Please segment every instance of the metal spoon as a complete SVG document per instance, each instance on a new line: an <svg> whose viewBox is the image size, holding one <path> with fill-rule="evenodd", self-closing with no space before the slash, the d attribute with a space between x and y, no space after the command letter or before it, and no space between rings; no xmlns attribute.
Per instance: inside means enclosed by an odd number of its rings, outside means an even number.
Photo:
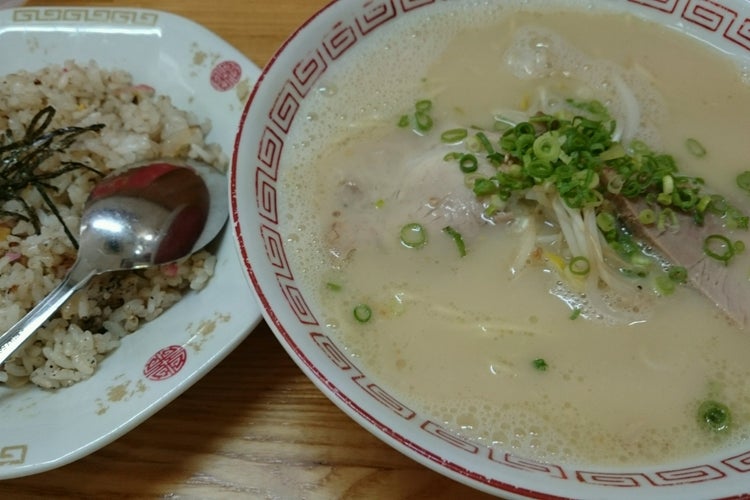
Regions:
<svg viewBox="0 0 750 500"><path fill-rule="evenodd" d="M193 161L163 159L132 165L122 172L106 177L94 187L84 207L80 224L79 248L76 260L61 283L0 338L0 365L77 291L83 288L94 276L110 271L135 269L172 262L188 256L212 241L224 225L228 217L226 177L215 169Z"/></svg>

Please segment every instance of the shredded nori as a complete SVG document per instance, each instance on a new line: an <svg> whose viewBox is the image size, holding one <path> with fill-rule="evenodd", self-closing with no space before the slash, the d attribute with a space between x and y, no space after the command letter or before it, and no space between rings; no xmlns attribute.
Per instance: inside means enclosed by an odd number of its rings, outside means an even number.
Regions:
<svg viewBox="0 0 750 500"><path fill-rule="evenodd" d="M36 212L23 196L28 187L33 187L39 194L48 208L60 222L74 247L78 248L77 239L64 222L48 191L57 191L48 181L66 173L80 169L85 169L100 175L104 175L91 166L75 161L62 161L59 168L47 171L40 168L44 162L55 155L66 151L83 133L100 131L105 125L100 123L84 127L70 126L47 131L56 111L54 107L48 106L41 110L33 117L21 139L15 141L9 129L0 138L0 204L14 199L19 202L23 208L23 212L16 212L0 208L0 216L30 222L38 234L41 230L41 223Z"/></svg>

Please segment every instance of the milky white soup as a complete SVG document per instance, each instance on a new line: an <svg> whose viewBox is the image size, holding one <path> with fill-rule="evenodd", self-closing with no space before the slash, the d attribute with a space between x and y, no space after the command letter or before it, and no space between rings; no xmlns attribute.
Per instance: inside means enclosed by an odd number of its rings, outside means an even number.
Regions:
<svg viewBox="0 0 750 500"><path fill-rule="evenodd" d="M704 177L710 189L749 204L735 184L735 176L747 167L746 131L750 129L750 92L738 68L695 40L628 16L590 11L514 13L511 1L493 9L449 2L410 22L392 23L347 55L348 62L327 72L316 95L306 102L283 157L284 230L296 274L316 302L317 315L362 369L402 400L475 441L541 460L619 464L652 463L692 456L747 440L750 405L750 334L746 325L733 321L702 294L685 284L670 294L635 292L622 304L605 293L595 298L566 286L550 259L534 258L560 236L554 227L535 229L536 239L529 240L527 222L512 210L488 220L477 216L484 208L467 186L464 173L442 157L456 147L441 143L440 132L460 126L493 130L495 116L520 116L564 98L597 99L616 117L622 142L638 140L673 156L682 172ZM698 407L706 400L719 401L731 410L731 428L714 433L699 422ZM431 100L434 129L422 134L396 125L422 98ZM406 249L398 236L403 225L418 221L427 231L426 246ZM746 251L730 263L745 288L750 264ZM461 231L467 254L460 258L455 241L441 230L446 225ZM698 139L708 153L700 159L686 150L686 138ZM362 324L352 314L357 304L366 304L373 314Z"/></svg>

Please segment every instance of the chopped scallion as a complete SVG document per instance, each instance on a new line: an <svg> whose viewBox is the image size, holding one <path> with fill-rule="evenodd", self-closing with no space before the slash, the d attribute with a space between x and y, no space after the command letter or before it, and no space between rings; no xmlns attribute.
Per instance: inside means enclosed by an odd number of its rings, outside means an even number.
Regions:
<svg viewBox="0 0 750 500"><path fill-rule="evenodd" d="M427 236L425 228L420 223L409 223L402 227L400 234L401 243L406 247L415 249L422 248L427 242Z"/></svg>
<svg viewBox="0 0 750 500"><path fill-rule="evenodd" d="M553 174L554 170L551 164L544 160L539 159L535 160L532 160L524 167L528 175L536 179L545 179L549 177Z"/></svg>
<svg viewBox="0 0 750 500"><path fill-rule="evenodd" d="M455 144L460 142L467 137L468 133L467 129L463 128L458 128L452 129L446 131L441 134L441 141L448 144Z"/></svg>
<svg viewBox="0 0 750 500"><path fill-rule="evenodd" d="M466 250L464 241L461 234L450 226L446 226L442 231L451 237L455 243L459 253L460 257L466 256Z"/></svg>
<svg viewBox="0 0 750 500"><path fill-rule="evenodd" d="M478 168L478 161L476 157L472 154L463 154L459 161L459 166L460 170L464 173L471 173L475 172Z"/></svg>
<svg viewBox="0 0 750 500"><path fill-rule="evenodd" d="M431 130L433 126L433 120L431 116L426 112L420 111L415 112L416 128L422 132L427 132Z"/></svg>
<svg viewBox="0 0 750 500"><path fill-rule="evenodd" d="M569 268L572 274L579 276L587 276L591 269L589 260L583 256L577 256L572 258L569 264Z"/></svg>
<svg viewBox="0 0 750 500"><path fill-rule="evenodd" d="M418 112L422 112L426 113L432 110L432 101L427 99L423 99L418 101L415 103L415 110Z"/></svg>
<svg viewBox="0 0 750 500"><path fill-rule="evenodd" d="M365 323L371 320L372 314L372 310L368 305L364 304L357 304L353 310L353 315L356 320L361 323Z"/></svg>
<svg viewBox="0 0 750 500"><path fill-rule="evenodd" d="M682 266L671 266L668 272L668 275L671 280L676 283L686 283L688 276L688 272L686 268Z"/></svg>
<svg viewBox="0 0 750 500"><path fill-rule="evenodd" d="M666 194L671 195L674 190L674 179L672 175L666 175L662 177L662 192Z"/></svg>
<svg viewBox="0 0 750 500"><path fill-rule="evenodd" d="M604 233L608 233L616 229L616 221L615 217L612 213L608 212L600 212L596 217L597 227Z"/></svg>
<svg viewBox="0 0 750 500"><path fill-rule="evenodd" d="M707 208L712 212L720 216L724 216L729 208L729 204L723 196L716 194L710 196L711 200Z"/></svg>
<svg viewBox="0 0 750 500"><path fill-rule="evenodd" d="M537 137L533 144L533 151L536 156L536 158L545 162L555 162L559 157L561 150L560 142L557 136L550 132L545 132Z"/></svg>
<svg viewBox="0 0 750 500"><path fill-rule="evenodd" d="M727 264L734 255L734 246L727 237L719 234L713 234L705 238L703 245L703 250L706 255Z"/></svg>
<svg viewBox="0 0 750 500"><path fill-rule="evenodd" d="M498 187L493 180L485 178L477 178L474 182L473 189L474 193L478 196L484 196L493 194L498 193Z"/></svg>
<svg viewBox="0 0 750 500"><path fill-rule="evenodd" d="M483 132L477 132L476 137L479 142L487 153L489 155L494 155L495 151L491 143L487 137Z"/></svg>
<svg viewBox="0 0 750 500"><path fill-rule="evenodd" d="M701 424L709 430L715 432L724 432L728 431L731 425L732 419L730 410L725 404L712 400L702 402L698 409L698 419Z"/></svg>
<svg viewBox="0 0 750 500"><path fill-rule="evenodd" d="M638 219L641 224L648 225L656 223L657 218L654 210L646 208L640 211L638 215Z"/></svg>
<svg viewBox="0 0 750 500"><path fill-rule="evenodd" d="M676 287L675 286L675 281L671 280L669 276L663 274L656 276L655 281L655 286L656 292L664 296L673 294Z"/></svg>
<svg viewBox="0 0 750 500"><path fill-rule="evenodd" d="M532 361L532 364L535 369L539 371L545 371L548 369L548 365L546 361L542 358L537 358Z"/></svg>

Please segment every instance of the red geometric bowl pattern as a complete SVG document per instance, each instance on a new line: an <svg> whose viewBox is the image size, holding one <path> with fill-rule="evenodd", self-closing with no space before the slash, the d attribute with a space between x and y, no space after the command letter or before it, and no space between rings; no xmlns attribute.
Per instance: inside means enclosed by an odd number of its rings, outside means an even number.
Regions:
<svg viewBox="0 0 750 500"><path fill-rule="evenodd" d="M708 0L691 0L687 1L677 0L629 0L630 2L661 11L669 14L678 15L685 21L708 31L723 33L723 37L745 49L750 50L750 22L747 18L741 17L737 11L730 8L720 2Z"/></svg>

